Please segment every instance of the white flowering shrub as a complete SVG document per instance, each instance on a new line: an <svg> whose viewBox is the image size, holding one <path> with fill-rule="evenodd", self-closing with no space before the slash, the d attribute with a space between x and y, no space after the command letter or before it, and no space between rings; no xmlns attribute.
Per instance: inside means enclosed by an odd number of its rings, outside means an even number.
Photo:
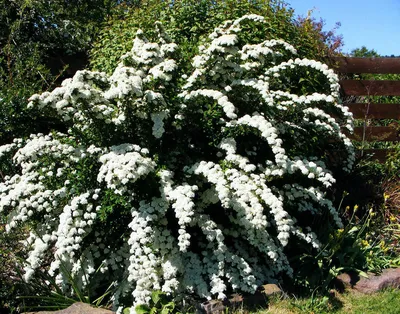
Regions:
<svg viewBox="0 0 400 314"><path fill-rule="evenodd" d="M181 73L178 47L169 41L160 24L158 42L149 42L139 30L131 51L122 57L122 61L111 76L99 72L81 71L53 91L30 97L30 104L45 113L62 119L69 128L68 133L34 134L28 139L15 139L13 143L0 147L0 158L12 161L16 174L0 177L0 212L8 216L7 230L11 231L27 223L32 231L25 244L31 248L25 267L25 279L29 280L36 270L45 269L68 294L68 277L60 268L66 269L81 288L90 285L94 289L114 281L119 284L112 298L115 306L148 302L152 290L161 290L169 294L191 293L206 298L215 296L222 298L230 291L254 292L258 285L285 275L292 276L292 267L288 258L292 249L304 245L317 252L320 245L314 222L318 216L341 228L341 221L327 193L335 181L331 167L350 171L354 160L353 149L343 130L352 131L352 118L345 107L338 103L338 77L325 65L311 60L297 59L295 48L280 40L262 40L252 37L252 29L263 27L264 19L253 14L226 23L215 30L194 59L192 73ZM344 151L345 158L332 163L329 152L334 149Z"/></svg>

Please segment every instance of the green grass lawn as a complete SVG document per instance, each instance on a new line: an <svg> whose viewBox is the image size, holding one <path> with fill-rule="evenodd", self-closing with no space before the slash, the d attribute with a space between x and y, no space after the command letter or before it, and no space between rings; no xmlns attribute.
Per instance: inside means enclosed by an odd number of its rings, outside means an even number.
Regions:
<svg viewBox="0 0 400 314"><path fill-rule="evenodd" d="M249 312L245 308L228 313L239 314L243 313L264 314L268 313L275 314L288 314L307 313L320 314L329 313L346 314L350 313L355 314L400 314L400 290L389 290L370 295L363 294L353 291L342 294L335 293L328 297L322 297L303 299L298 299L290 298L282 299L276 298L270 301L268 308L261 309L255 312L253 311Z"/></svg>

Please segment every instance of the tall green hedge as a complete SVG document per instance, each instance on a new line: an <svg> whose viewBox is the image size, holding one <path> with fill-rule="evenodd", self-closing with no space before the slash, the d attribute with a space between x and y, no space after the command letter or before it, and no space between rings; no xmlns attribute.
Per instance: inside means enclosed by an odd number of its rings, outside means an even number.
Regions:
<svg viewBox="0 0 400 314"><path fill-rule="evenodd" d="M145 0L137 7L133 7L120 10L105 23L100 31L91 51L91 69L111 73L118 63L120 56L132 48L132 43L138 28L144 30L150 39L155 39L154 24L157 20L168 26L166 30L172 40L180 46L185 60L190 60L197 52L197 46L206 40L208 34L217 26L227 19L235 20L245 14L257 14L266 18L268 26L265 32L259 35L265 39L281 39L291 43L298 48L298 56L321 61L330 51L328 40L332 38L332 33L322 31L322 23L317 23L311 18L298 19L288 4L282 1L270 0L225 0L221 1L201 0L187 0L169 1Z"/></svg>

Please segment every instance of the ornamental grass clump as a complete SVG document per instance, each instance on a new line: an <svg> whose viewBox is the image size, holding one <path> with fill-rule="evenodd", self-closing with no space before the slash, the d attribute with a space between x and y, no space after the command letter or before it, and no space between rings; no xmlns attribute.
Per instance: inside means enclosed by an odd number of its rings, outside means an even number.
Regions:
<svg viewBox="0 0 400 314"><path fill-rule="evenodd" d="M181 73L179 47L171 42L160 24L156 24L159 36L155 42L148 41L142 32L138 31L132 50L123 57L111 77L99 72L81 71L53 91L30 97L30 106L38 108L45 114L62 119L68 127L68 133L34 134L27 139L15 139L13 143L0 147L0 158L12 160L16 174L2 177L0 184L0 212L8 216L7 230L12 232L23 224L29 224L31 232L25 243L31 249L25 264L25 279L29 280L36 270L46 270L68 294L71 288L64 270L71 274L77 286L99 289L115 281L117 288L112 297L115 307L149 302L152 291L159 290L172 295L191 293L203 298L222 297L232 291L254 292L260 284L294 274L289 260L292 248L306 247L317 252L321 247L315 222L321 216L327 224L342 227L342 223L327 193L335 182L332 169L350 170L354 161L353 146L342 130L352 131L352 118L346 107L338 104L339 90L338 77L327 66L316 61L296 58L296 49L282 40L261 40L252 36L254 28L261 32L266 21L258 15L248 15L234 21L228 21L214 31L193 61L191 73ZM331 150L341 151L333 163Z"/></svg>

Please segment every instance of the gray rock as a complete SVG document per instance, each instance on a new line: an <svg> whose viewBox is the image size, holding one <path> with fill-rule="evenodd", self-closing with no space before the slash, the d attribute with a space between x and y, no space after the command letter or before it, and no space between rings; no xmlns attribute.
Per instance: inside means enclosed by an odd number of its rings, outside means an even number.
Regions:
<svg viewBox="0 0 400 314"><path fill-rule="evenodd" d="M357 281L353 288L358 291L364 293L372 293L388 288L400 288L400 267L395 269L386 269L379 275L369 274L368 278L361 277L359 281Z"/></svg>
<svg viewBox="0 0 400 314"><path fill-rule="evenodd" d="M361 277L357 274L353 273L344 273L337 276L334 283L337 290L342 291L348 288L356 290L362 293L372 293L388 288L400 288L400 268L395 268L393 269L387 269L383 270L381 274L376 275L372 273L368 273L368 278Z"/></svg>
<svg viewBox="0 0 400 314"><path fill-rule="evenodd" d="M352 287L352 280L353 280L351 275L347 273L342 273L336 277L336 280L343 284L343 286L347 288L348 287Z"/></svg>
<svg viewBox="0 0 400 314"><path fill-rule="evenodd" d="M356 273L342 273L336 277L333 283L336 290L340 292L344 292L345 289L351 289L356 283L356 282L360 280L360 276Z"/></svg>
<svg viewBox="0 0 400 314"><path fill-rule="evenodd" d="M78 302L65 309L56 311L47 311L27 312L23 314L114 314L116 313L109 310L100 308L95 308L89 305L89 304Z"/></svg>

